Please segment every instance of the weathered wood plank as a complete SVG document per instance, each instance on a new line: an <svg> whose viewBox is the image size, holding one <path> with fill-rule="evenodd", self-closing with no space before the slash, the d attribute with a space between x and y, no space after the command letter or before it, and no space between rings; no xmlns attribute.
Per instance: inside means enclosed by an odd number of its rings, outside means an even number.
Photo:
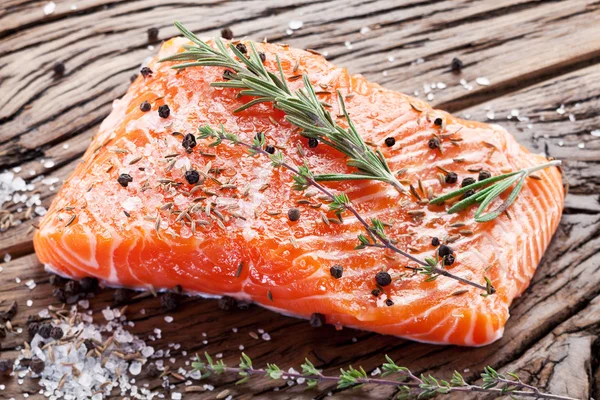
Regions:
<svg viewBox="0 0 600 400"><path fill-rule="evenodd" d="M314 330L305 321L284 317L253 306L249 311L219 311L215 301L189 297L174 315L175 322L167 324L157 298L139 300L130 305L128 315L136 324L132 331L145 338L158 325L165 334L155 345L166 350L169 343L181 343L177 365L184 364L180 351L222 353L226 361L235 363L242 345L259 366L269 362L298 368L304 357L309 357L317 366L333 373L349 364L362 365L371 373L386 353L418 372L429 370L448 377L455 368L474 381L484 364L518 371L525 380L552 391L586 397L598 390L598 299L600 292L600 215L598 166L600 142L589 133L600 126L600 67L585 65L598 61L600 45L593 34L600 4L592 1L547 2L504 0L489 2L450 1L426 2L305 1L292 4L273 1L257 2L119 2L88 0L78 3L77 13L69 11L71 1L58 1L56 13L46 18L40 10L46 2L11 0L0 4L0 90L10 95L0 98L0 165L22 164L21 177L49 175L64 179L75 166L101 120L110 112L112 100L123 94L143 58L151 56L145 32L149 26L160 27L160 40L175 34L169 20L178 18L203 34L214 35L222 25L231 25L238 36L266 37L328 52L328 57L389 87L408 92L421 89L424 82L445 82L448 88L435 91L434 103L484 121L490 108L496 119L529 148L564 160L573 195L567 197L566 215L528 291L514 304L504 338L495 344L478 349L433 346L347 329L337 332L330 326ZM13 322L22 328L27 315L55 303L47 277L33 255L27 223L0 234L0 257L6 252L21 257L2 265L0 299L16 299L21 311ZM233 376L217 380L220 389L228 388L239 398L276 398L325 397L336 388L330 385L307 393L300 387L258 380L236 388ZM358 392L342 391L341 398L389 398L394 389L367 386ZM35 381L26 379L23 386L10 379L0 398L39 390ZM91 301L97 320L103 320L99 311L112 303L112 290L104 290ZM12 355L24 337L10 334L0 345L2 357ZM467 66L461 75L450 74L448 65L453 56L459 56ZM57 58L67 63L67 77L58 79L52 76L52 66ZM290 19L303 19L306 25L289 38L284 32ZM270 333L272 341L254 340L247 334L260 328ZM48 206L54 192L40 185L42 204ZM487 76L493 85L480 87L472 82L479 76ZM505 119L515 108L530 121ZM46 169L39 163L40 156L54 160L56 166ZM33 278L38 285L32 292L23 284ZM474 85L468 92L459 82L462 77ZM141 381L157 387L160 382L143 376ZM214 392L192 398L214 398ZM206 331L208 343L203 345L201 333ZM359 30L367 25L372 29L362 35ZM565 385L577 381L576 391ZM343 45L346 40L352 41L352 50ZM46 40L43 46L36 46L41 36ZM564 103L565 114L555 112ZM33 299L33 307L26 307L27 299Z"/></svg>

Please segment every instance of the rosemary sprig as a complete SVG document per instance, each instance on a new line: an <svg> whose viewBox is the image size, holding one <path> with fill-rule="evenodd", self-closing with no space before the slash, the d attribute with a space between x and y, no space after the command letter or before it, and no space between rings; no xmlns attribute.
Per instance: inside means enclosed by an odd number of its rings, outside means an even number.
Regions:
<svg viewBox="0 0 600 400"><path fill-rule="evenodd" d="M532 167L493 177L468 185L460 189L438 197L430 201L430 204L440 204L447 200L460 196L468 191L484 187L484 189L456 203L446 211L450 214L456 213L465 209L476 203L480 203L474 217L476 222L486 222L494 219L504 212L513 204L522 188L525 179L533 173L548 167L557 166L561 164L561 160L555 160ZM496 208L486 214L483 214L489 204L513 185L515 186L505 201Z"/></svg>
<svg viewBox="0 0 600 400"><path fill-rule="evenodd" d="M440 267L441 263L438 257L421 260L395 246L391 239L386 236L384 223L373 217L370 224L363 218L355 208L346 194L342 193L336 194L316 181L315 177L306 164L299 166L291 165L285 161L283 153L279 150L272 154L267 152L264 148L265 143L263 135L257 135L251 143L244 142L238 135L226 131L222 125L220 130L216 130L207 125L199 128L198 139L215 139L209 146L215 146L220 144L225 140L237 145L243 146L247 148L251 156L258 155L268 156L274 166L284 168L292 172L294 182L293 189L302 191L310 186L314 187L330 199L329 209L339 215L347 209L362 225L366 231L366 235L362 234L358 236L359 244L356 248L375 247L386 248L407 258L421 266L411 269L428 276L427 282L434 280L441 275L472 286L484 291L484 295L494 294L495 290L490 281L486 278L486 285L479 284L458 276Z"/></svg>
<svg viewBox="0 0 600 400"><path fill-rule="evenodd" d="M337 389L358 388L364 385L394 386L397 390L396 399L421 398L427 398L438 395L473 392L484 393L497 396L528 397L540 399L567 400L576 400L570 397L555 395L543 392L536 387L522 382L516 374L510 372L505 375L498 372L488 365L481 374L483 385L472 385L466 382L463 376L456 371L449 381L436 378L429 374L414 375L408 368L397 365L389 356L385 355L386 362L381 365L382 372L381 378L371 378L361 366L357 369L350 366L346 369L340 369L340 375L326 375L307 359L301 366L302 372L286 372L282 370L275 364L268 363L266 368L254 368L252 359L243 352L240 358L240 364L236 367L229 367L221 360L214 361L209 354L205 352L205 360L198 356L196 361L192 363L192 367L201 373L201 379L205 379L211 375L236 374L241 377L235 384L244 384L253 376L263 377L272 380L287 380L293 377L298 383L303 382L309 388L315 388L321 383L337 383ZM396 379L383 379L391 375L396 375Z"/></svg>
<svg viewBox="0 0 600 400"><path fill-rule="evenodd" d="M193 42L196 46L185 46L186 51L161 59L160 62L169 61L191 61L172 66L176 69L200 66L216 66L226 68L223 82L212 82L210 86L241 89L239 96L245 95L255 97L233 112L239 112L260 103L268 102L286 114L285 119L292 124L302 129L301 134L306 137L315 138L346 155L348 165L357 168L358 172L353 174L330 174L313 176L316 181L373 180L387 182L400 192L407 192L406 188L397 180L380 150L373 151L361 137L346 110L342 94L338 91L340 107L348 125L347 130L337 124L331 114L319 99L307 75L303 75L304 88L293 92L289 88L277 55L278 74L266 70L253 42L249 41L251 52L247 58L233 43L226 44L219 38L215 38L216 50L204 42L177 21L175 25L183 35Z"/></svg>

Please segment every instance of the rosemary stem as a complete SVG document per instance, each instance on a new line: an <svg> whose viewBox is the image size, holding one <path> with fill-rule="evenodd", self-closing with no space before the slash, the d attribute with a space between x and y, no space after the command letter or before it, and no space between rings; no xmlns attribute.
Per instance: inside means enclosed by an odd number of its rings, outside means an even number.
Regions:
<svg viewBox="0 0 600 400"><path fill-rule="evenodd" d="M353 214L358 221L363 225L363 227L371 237L377 239L382 245L396 253L401 255L422 266L429 266L426 262L396 247L390 240L371 230L369 225L354 207L351 203L347 203L343 206ZM434 267L433 271L438 274L451 278L487 292L486 286L479 284L458 276L438 267ZM324 194L332 200L335 200L335 195L328 189L309 177L305 177L308 183ZM270 154L260 147L239 140L238 144L250 149L259 154L269 157ZM281 161L280 165L297 175L303 176L296 167ZM221 139L229 140L225 137L221 136Z"/></svg>
<svg viewBox="0 0 600 400"><path fill-rule="evenodd" d="M525 170L527 175L529 175L534 172L553 166L558 166L562 164L561 160L554 160L549 162L531 167Z"/></svg>
<svg viewBox="0 0 600 400"><path fill-rule="evenodd" d="M563 400L578 400L572 397L549 394L541 392L538 388L519 381L513 381L500 378L495 378L498 384L504 383L516 387L529 390L517 390L507 391L501 388L486 388L474 385L458 386L454 386L448 387L448 393L457 392L476 392L494 394L499 396L506 395L529 397L540 399ZM417 391L423 388L423 381L409 372L406 376L416 381L414 382L404 382L396 380L376 378L357 378L355 381L357 385L367 384L398 387L401 386L407 387ZM282 372L281 376L285 378L299 378L316 380L320 382L326 382L337 383L341 380L339 376L334 376L321 374L315 375L307 375L299 373L294 373ZM219 373L225 372L234 374L245 373L249 375L262 376L266 376L270 373L264 369L249 367L250 368L228 367L220 367ZM213 372L218 372L212 365L205 365L204 368Z"/></svg>

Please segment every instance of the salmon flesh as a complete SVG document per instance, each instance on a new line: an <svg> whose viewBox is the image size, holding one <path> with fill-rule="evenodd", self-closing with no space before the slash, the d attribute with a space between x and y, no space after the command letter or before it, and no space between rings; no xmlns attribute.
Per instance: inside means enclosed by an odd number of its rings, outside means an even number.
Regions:
<svg viewBox="0 0 600 400"><path fill-rule="evenodd" d="M223 127L250 142L261 131L267 143L281 150L290 163L308 165L315 174L356 172L342 154L323 144L314 147L268 102L237 113L232 112L251 99L237 96L239 89L210 87L210 83L223 80L224 67L195 67L176 71L173 62L159 63L158 59L180 52L185 40L178 37L163 44L157 57L148 66L152 72L136 79L122 99L116 100L79 164L58 193L35 234L34 243L38 257L48 270L71 278L97 277L110 286L159 290L181 285L187 293L211 296L232 296L285 314L305 318L318 313L330 324L357 328L429 343L481 346L501 338L512 301L526 289L559 222L565 196L560 171L552 166L536 173L538 179L527 178L515 203L502 215L487 223L473 222L476 206L455 214L445 213L449 205L429 205L427 199L459 188L463 178L476 177L481 169L496 175L548 162L544 156L530 153L501 127L458 119L415 98L386 89L330 63L318 54L275 44L256 44L266 56L265 67L277 72L276 55L280 57L283 71L292 89L302 88L301 75L307 73L321 100L329 104L331 113L344 126L336 93L343 93L349 114L365 142L384 153L392 171L403 171L402 182L415 188L417 195L400 193L381 181L324 182L331 191L345 192L365 220L376 216L386 224L386 234L402 249L421 259L435 254L432 237L450 243L456 260L445 269L456 275L481 284L487 276L497 291L488 297L469 285L441 276L432 281L406 267L418 266L400 255L377 248L355 250L362 225L347 212L339 219L327 209L328 201L313 189L293 191L290 171L273 167L267 157L250 157L242 147L226 143L211 148L209 140L198 139L195 148L181 146L183 137L206 124ZM385 269L392 278L391 284L377 290L376 274ZM457 183L444 183L439 166L458 175ZM184 174L191 169L199 172L199 183L189 184ZM442 149L427 146L435 134L441 139ZM297 207L300 219L291 221L287 211ZM331 267L343 270L341 278L332 275ZM394 137L396 143L389 148L384 139ZM150 111L142 111L144 101L149 103ZM507 193L490 205L496 207Z"/></svg>

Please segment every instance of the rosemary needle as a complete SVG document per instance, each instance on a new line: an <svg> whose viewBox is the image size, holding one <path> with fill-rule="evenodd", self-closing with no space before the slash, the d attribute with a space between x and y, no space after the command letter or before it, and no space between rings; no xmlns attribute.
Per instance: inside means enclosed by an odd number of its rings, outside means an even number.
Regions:
<svg viewBox="0 0 600 400"><path fill-rule="evenodd" d="M212 82L210 86L242 89L239 94L255 97L234 111L239 112L261 103L268 102L286 114L285 120L302 129L301 135L310 138L317 138L323 143L343 153L348 157L347 164L358 169L357 173L347 174L327 174L314 176L315 181L369 180L385 181L403 194L408 191L399 181L391 170L383 154L378 150L374 151L365 142L358 132L347 112L342 94L338 90L338 97L341 111L348 125L347 130L337 124L331 114L319 99L307 75L303 76L304 88L293 92L289 89L278 55L276 58L279 72L275 73L266 70L253 42L248 42L251 50L248 57L231 43L226 44L219 38L215 38L216 50L204 42L178 22L174 24L183 35L193 42L196 46L184 46L186 51L161 59L160 62L169 61L185 62L172 66L176 69L200 66L214 66L228 68L223 82Z"/></svg>

